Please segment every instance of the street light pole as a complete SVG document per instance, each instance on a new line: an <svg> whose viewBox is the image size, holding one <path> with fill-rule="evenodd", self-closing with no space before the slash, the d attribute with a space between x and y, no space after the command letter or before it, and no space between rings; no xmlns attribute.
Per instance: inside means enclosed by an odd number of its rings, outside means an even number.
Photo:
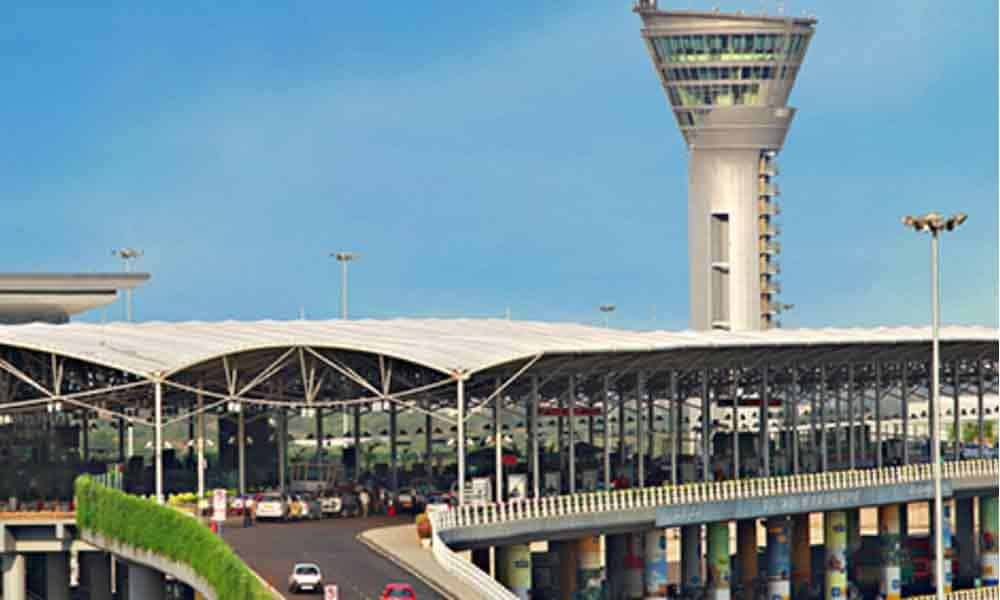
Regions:
<svg viewBox="0 0 1000 600"><path fill-rule="evenodd" d="M143 255L143 251L130 248L116 249L111 251L112 255L120 257L124 263L124 269L126 273L132 273L131 262ZM132 290L130 286L125 290L126 298L126 322L132 322Z"/></svg>
<svg viewBox="0 0 1000 600"><path fill-rule="evenodd" d="M934 212L918 217L907 216L903 218L903 224L917 232L931 232L932 332L931 402L930 410L931 424L931 453L934 496L933 500L935 563L935 595L938 600L944 600L945 588L943 541L943 513L941 460L940 451L940 402L939 397L940 375L939 335L940 319L939 235L943 231L952 231L963 223L968 218L963 212L946 219Z"/></svg>
<svg viewBox="0 0 1000 600"><path fill-rule="evenodd" d="M330 256L335 258L341 265L341 283L340 306L340 315L341 319L346 321L348 318L348 263L359 258L358 254L350 252L341 251L330 253ZM350 418L345 404L342 415L342 434L348 432ZM359 449L355 446L355 452L359 454ZM359 432L355 432L356 437Z"/></svg>
<svg viewBox="0 0 1000 600"><path fill-rule="evenodd" d="M350 252L341 252L330 253L330 256L335 257L337 261L341 264L341 290L340 299L341 319L347 320L348 316L348 263L359 258L358 254Z"/></svg>
<svg viewBox="0 0 1000 600"><path fill-rule="evenodd" d="M599 310L604 314L604 327L609 329L609 317L610 313L615 312L616 306L612 304L605 304L599 306Z"/></svg>

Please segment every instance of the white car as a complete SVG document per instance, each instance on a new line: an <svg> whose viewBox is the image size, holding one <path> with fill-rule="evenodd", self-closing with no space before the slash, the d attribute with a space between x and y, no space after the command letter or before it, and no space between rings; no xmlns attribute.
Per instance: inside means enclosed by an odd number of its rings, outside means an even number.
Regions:
<svg viewBox="0 0 1000 600"><path fill-rule="evenodd" d="M291 593L297 593L305 591L318 592L322 592L323 588L323 580L321 570L316 564L310 563L297 563L293 568L292 572L289 578L288 588Z"/></svg>
<svg viewBox="0 0 1000 600"><path fill-rule="evenodd" d="M289 514L289 503L286 498L279 494L265 494L257 504L256 511L256 515L258 519L269 519L284 520L288 518Z"/></svg>

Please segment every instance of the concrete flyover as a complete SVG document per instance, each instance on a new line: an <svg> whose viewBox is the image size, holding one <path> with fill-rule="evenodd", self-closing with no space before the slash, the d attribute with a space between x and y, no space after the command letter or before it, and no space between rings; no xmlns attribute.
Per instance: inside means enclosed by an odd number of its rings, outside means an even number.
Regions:
<svg viewBox="0 0 1000 600"><path fill-rule="evenodd" d="M338 584L338 600L371 600L379 598L385 584L396 582L411 583L420 599L438 599L442 597L414 575L372 551L358 540L357 536L366 529L404 524L413 521L409 518L376 516L368 518L334 519L309 522L277 523L259 523L251 528L228 526L224 528L224 538L244 561L269 583L281 591L289 600L310 597L286 592L286 581L295 562L313 562L321 567L326 583Z"/></svg>
<svg viewBox="0 0 1000 600"><path fill-rule="evenodd" d="M455 551L544 540L576 539L588 535L615 534L646 530L656 527L673 527L717 521L849 509L888 504L929 500L933 495L930 464L732 481L700 483L559 496L502 505L467 506L432 517L440 539ZM968 494L996 491L999 461L986 459L945 464L943 490L946 496L954 496L957 488Z"/></svg>

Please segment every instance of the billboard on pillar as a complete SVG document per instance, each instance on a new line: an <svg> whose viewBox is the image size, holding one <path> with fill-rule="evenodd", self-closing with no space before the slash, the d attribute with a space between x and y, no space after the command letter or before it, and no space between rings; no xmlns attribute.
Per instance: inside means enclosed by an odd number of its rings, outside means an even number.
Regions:
<svg viewBox="0 0 1000 600"><path fill-rule="evenodd" d="M226 521L227 499L227 493L225 489L215 489L213 492L213 513L212 520L217 521Z"/></svg>

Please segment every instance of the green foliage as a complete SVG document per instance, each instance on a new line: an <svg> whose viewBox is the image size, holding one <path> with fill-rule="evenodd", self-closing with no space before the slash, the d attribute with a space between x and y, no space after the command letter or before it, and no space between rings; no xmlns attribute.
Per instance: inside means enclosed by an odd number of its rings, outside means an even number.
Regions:
<svg viewBox="0 0 1000 600"><path fill-rule="evenodd" d="M75 492L77 526L101 534L106 537L134 547L144 549L189 566L214 588L218 597L227 600L272 600L273 596L245 564L220 537L213 534L197 519L171 508L159 505L154 501L144 499L102 486L87 475L76 479Z"/></svg>

